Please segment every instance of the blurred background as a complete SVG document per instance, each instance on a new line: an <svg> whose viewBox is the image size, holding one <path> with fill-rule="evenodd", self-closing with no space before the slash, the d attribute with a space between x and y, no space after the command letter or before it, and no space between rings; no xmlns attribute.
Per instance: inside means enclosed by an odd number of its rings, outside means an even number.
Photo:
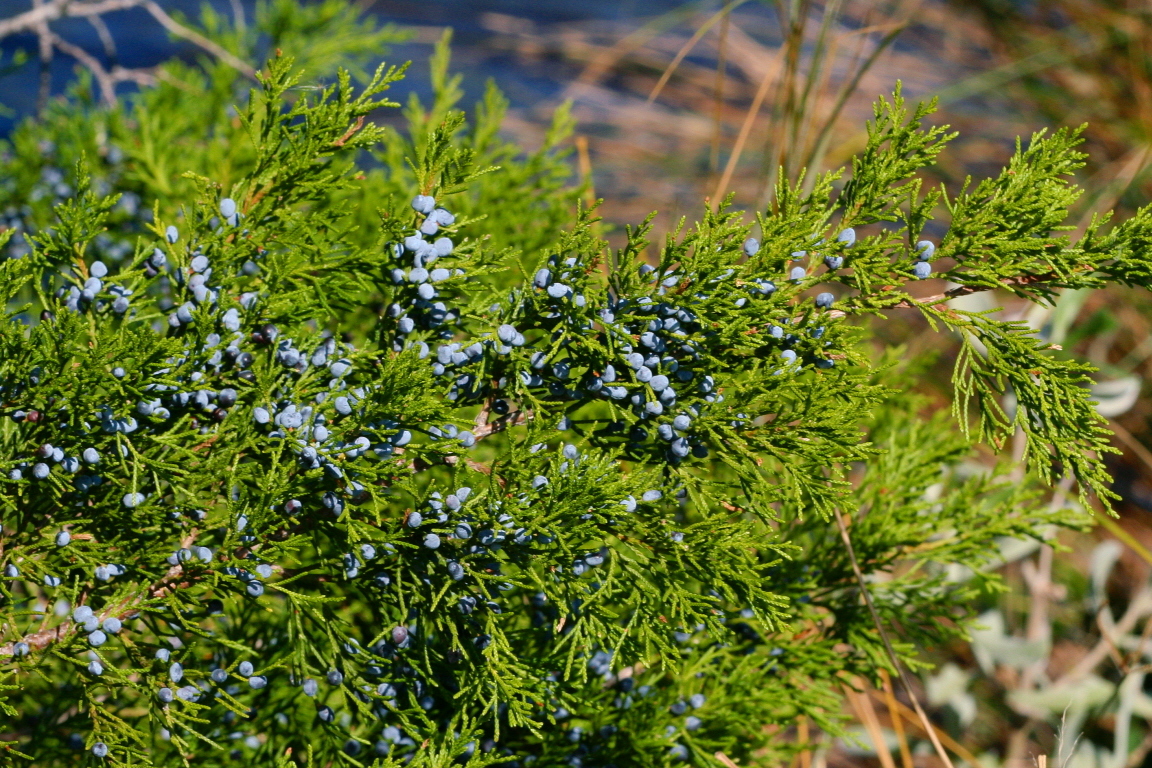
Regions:
<svg viewBox="0 0 1152 768"><path fill-rule="evenodd" d="M400 92L430 93L427 56L446 28L453 29L453 70L463 75L464 105L478 101L493 78L511 101L505 136L530 150L543 144L554 110L570 100L577 129L571 141L572 184L587 183L589 200L603 198L604 234L617 243L623 228L657 210L656 235L668 232L679 217L698 218L704 202L734 192L736 207L752 211L770 204L776 180L843 166L864 143L873 100L900 82L910 101L939 96L937 120L961 132L928 180L956 190L967 177L995 173L1013 152L1016 139L1041 129L1086 123L1083 190L1073 222L1082 231L1098 212L1116 209L1122 216L1145 204L1152 189L1152 2L1145 0L753 0L363 0L361 10L404 31L407 40L391 47L390 59L416 62ZM1110 459L1121 514L1087 534L1060 534L1064 551L1005 540L999 563L1010 589L985 601L983 626L970 644L924 650L936 669L920 678L920 694L955 761L990 766L1077 768L1137 768L1152 759L1152 454L1148 381L1152 370L1152 299L1139 291L1066 292L1052 309L1027 308L1005 294L967 296L968 307L1028 321L1054 344L1099 368L1095 392L1121 452ZM43 111L82 71L102 71L115 99L147 86L157 63L215 52L196 29L201 4L168 0L0 1L0 138ZM845 698L856 738L830 741L801 723L783 736L816 744L789 768L940 765L902 694L866 688ZM878 345L904 345L907 355L933 355L936 362L922 386L946 406L953 350L947 337L928 333L911 313L877 325ZM250 0L225 0L210 7L240 23L255 12ZM69 16L68 7L101 11Z"/></svg>

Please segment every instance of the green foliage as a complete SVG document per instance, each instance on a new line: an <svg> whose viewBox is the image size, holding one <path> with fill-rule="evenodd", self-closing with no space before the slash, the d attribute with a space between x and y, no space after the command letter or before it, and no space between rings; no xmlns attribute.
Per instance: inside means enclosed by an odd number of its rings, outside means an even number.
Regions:
<svg viewBox="0 0 1152 768"><path fill-rule="evenodd" d="M944 148L945 130L921 125L932 109L884 99L842 194L824 174L809 192L781 183L774 208L758 216L761 244L739 212L706 210L659 245L657 265L645 264L651 222L627 229L625 244L613 253L579 200L561 146L572 121L562 110L544 147L527 155L497 137L506 102L492 86L469 124L448 66L447 36L433 56L434 104L407 100L405 133L374 123L404 69L379 67L358 88L344 69L326 86L309 88L289 55L272 56L249 96L211 62L185 71L207 98L176 101L166 81L118 110L61 101L51 123L23 125L6 156L14 178L43 178L45 163L76 160L71 176L5 190L24 214L0 273L8 315L0 330L0 520L0 690L7 764L71 765L102 758L114 765L450 765L711 765L718 750L743 764L777 764L797 748L771 734L802 716L837 734L840 686L893 668L862 600L852 562L829 517L846 515L858 566L903 665L920 669L917 648L964 638L974 597L1000 588L990 569L1000 537L1045 539L1053 527L1085 524L1076 508L1046 504L1044 486L972 464L968 431L995 444L1023 429L1035 480L1075 475L1084 493L1106 497L1105 432L1084 387L1088 368L1059 357L1024 326L947 306L948 296L1002 286L1033 302L1050 301L1053 288L1147 283L1149 209L1105 232L1101 222L1075 243L1063 234L1077 133L1036 134L1000 177L948 198L915 177ZM912 308L965 340L956 370L958 427L914 393L920 367L874 356L865 320L885 321L892 308ZM317 68L336 56L299 25L312 12L354 35L383 35L325 4L307 12L279 2L262 13ZM934 257L957 290L925 300L910 291L923 234L942 200L951 219ZM240 51L243 36L209 15L204 26ZM169 122L183 126L181 142L164 141Z"/></svg>

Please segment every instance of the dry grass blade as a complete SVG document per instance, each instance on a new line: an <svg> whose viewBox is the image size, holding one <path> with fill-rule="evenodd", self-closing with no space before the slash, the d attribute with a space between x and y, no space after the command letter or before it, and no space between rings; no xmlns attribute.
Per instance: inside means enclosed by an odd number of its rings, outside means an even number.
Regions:
<svg viewBox="0 0 1152 768"><path fill-rule="evenodd" d="M1097 666L1111 655L1114 645L1109 637L1102 637L1088 653L1083 656L1068 670L1051 682L1052 687L1075 684L1094 672ZM1131 633L1140 620L1152 614L1152 588L1144 587L1132 596L1124 613L1111 629L1111 636L1121 637Z"/></svg>
<svg viewBox="0 0 1152 768"><path fill-rule="evenodd" d="M958 742L953 739L946 733L932 725L932 733L945 746L961 759L971 766L977 766L982 765L973 753ZM896 711L903 721L928 736L924 723L914 711L899 701L894 700ZM879 702L882 696L880 692L874 691L870 695Z"/></svg>
<svg viewBox="0 0 1152 768"><path fill-rule="evenodd" d="M721 751L718 751L712 756L728 768L739 768L738 764L734 762L731 758Z"/></svg>
<svg viewBox="0 0 1152 768"><path fill-rule="evenodd" d="M869 735L882 768L896 768L895 763L888 748L876 714L871 702L867 697L845 685L844 690L858 720L863 724Z"/></svg>
<svg viewBox="0 0 1152 768"><path fill-rule="evenodd" d="M622 59L631 52L641 47L659 35L669 30L698 10L705 3L701 2L687 4L662 15L621 39L609 49L593 59L584 69L574 82L566 88L561 101L572 98L577 90L596 83Z"/></svg>
<svg viewBox="0 0 1152 768"><path fill-rule="evenodd" d="M1113 420L1109 422L1109 426L1117 438L1127 447L1150 469L1152 469L1152 453L1128 430L1116 421Z"/></svg>
<svg viewBox="0 0 1152 768"><path fill-rule="evenodd" d="M1152 553L1114 520L1098 510L1094 510L1094 517L1098 523L1135 552L1145 562L1152 565Z"/></svg>
<svg viewBox="0 0 1152 768"><path fill-rule="evenodd" d="M839 530L852 566L855 578L875 626L880 636L890 661L899 674L901 681L910 700L939 757L947 768L955 768L942 744L938 734L921 706L892 646L887 633L873 603L860 567L842 514L839 509L834 509Z"/></svg>
<svg viewBox="0 0 1152 768"><path fill-rule="evenodd" d="M581 180L587 187L585 198L585 204L590 208L595 202L595 195L588 141L586 135L580 134L575 137L574 142L577 150L578 164L578 169Z"/></svg>
<svg viewBox="0 0 1152 768"><path fill-rule="evenodd" d="M914 763L905 733L902 720L899 714L891 680L887 670L880 669L880 675L883 681L885 702L888 708L893 730L897 738L903 768L914 768Z"/></svg>
<svg viewBox="0 0 1152 768"><path fill-rule="evenodd" d="M812 746L809 742L810 736L808 719L806 716L802 716L799 721L797 728L798 742L806 748L801 751L799 756L799 760L801 768L811 768L812 756Z"/></svg>
<svg viewBox="0 0 1152 768"><path fill-rule="evenodd" d="M792 104L791 114L787 115L791 130L789 138L786 166L793 175L798 169L796 163L803 138L808 132L809 124L815 119L816 107L816 97L825 84L834 63L838 46L838 39L831 34L839 19L843 0L833 0L824 6L819 30L808 61L807 71L803 78L803 88ZM803 32L789 44L804 44Z"/></svg>
<svg viewBox="0 0 1152 768"><path fill-rule="evenodd" d="M821 166L832 132L845 109L849 99L859 88L862 80L909 22L920 0L910 0L898 8L899 20L875 24L866 19L861 27L836 34L844 10L839 2L830 2L823 6L818 30L810 40L807 32L809 16L817 7L805 0L793 1L787 12L787 19L782 28L786 62L775 104L774 129L769 132L764 149L763 185L759 192L758 205L767 207L780 177L793 181L806 169L815 170ZM855 53L842 62L841 47L852 36L861 39ZM876 32L887 32L866 57L865 50L870 35ZM835 76L845 78L834 93L827 93ZM811 173L805 176L805 189L809 190L819 174ZM819 107L826 99L832 103L825 111ZM871 5L866 15L873 15Z"/></svg>
<svg viewBox="0 0 1152 768"><path fill-rule="evenodd" d="M938 96L940 104L948 104L985 93L989 93L1006 86L1013 82L1067 61L1074 54L1064 50L1051 49L1042 51L1022 59L1012 61L1000 67L988 70L959 81L940 90Z"/></svg>
<svg viewBox="0 0 1152 768"><path fill-rule="evenodd" d="M864 62L855 71L851 79L842 88L813 145L810 153L805 159L803 166L813 166L824 154L832 129L850 97L859 86L861 80L877 61L881 54L893 44L897 36L908 26L904 23L896 26L888 32ZM815 180L815 174L811 174L810 179Z"/></svg>
<svg viewBox="0 0 1152 768"><path fill-rule="evenodd" d="M744 4L748 0L736 0L731 4L726 6L707 20L683 46L666 69L648 97L646 103L651 104L658 96L681 62L717 21L723 19L734 10Z"/></svg>
<svg viewBox="0 0 1152 768"><path fill-rule="evenodd" d="M1095 216L1103 212L1112 210L1125 192L1147 166L1152 147L1142 146L1134 148L1118 161L1102 171L1100 175L1106 175L1112 177L1105 183L1101 184L1091 183L1090 186L1100 189L1092 203L1082 216L1073 237L1081 237ZM1114 173L1110 170L1117 165L1121 166Z"/></svg>
<svg viewBox="0 0 1152 768"><path fill-rule="evenodd" d="M1096 521L1147 563L1152 566L1152 553L1131 534L1105 513L1095 509L1093 511ZM1130 431L1114 420L1108 423L1114 434L1124 446L1131 450L1134 455L1151 470L1152 468L1152 454Z"/></svg>
<svg viewBox="0 0 1152 768"><path fill-rule="evenodd" d="M747 113L723 174L712 197L713 205L718 206L730 182L756 117L759 112L775 74L779 66L779 60L774 67L770 67L764 75L754 99ZM782 56L785 49L781 47L780 52Z"/></svg>
<svg viewBox="0 0 1152 768"><path fill-rule="evenodd" d="M722 119L724 103L724 88L727 66L727 44L731 19L730 13L723 17L717 47L717 59L713 91L713 135L709 158L709 169L713 172L718 169L720 146L723 128Z"/></svg>

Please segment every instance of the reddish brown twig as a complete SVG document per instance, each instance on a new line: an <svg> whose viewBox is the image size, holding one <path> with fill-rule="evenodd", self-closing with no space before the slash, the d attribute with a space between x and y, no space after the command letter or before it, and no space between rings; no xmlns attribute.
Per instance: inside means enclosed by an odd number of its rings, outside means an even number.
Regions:
<svg viewBox="0 0 1152 768"><path fill-rule="evenodd" d="M338 147L343 147L345 143L363 127L365 120L365 115L360 115L355 122L340 138L333 141L333 146Z"/></svg>
<svg viewBox="0 0 1152 768"><path fill-rule="evenodd" d="M1051 280L1057 276L1050 273L1042 275L1026 275L1002 280L998 286L982 286L962 285L942 293L918 299L905 299L887 306L882 309L921 308L929 306L938 311L943 312L949 309L944 302L963 296L994 289L998 287L1009 288L1013 286L1023 286L1046 282ZM849 312L842 310L832 310L827 313L829 317L834 318L845 317Z"/></svg>

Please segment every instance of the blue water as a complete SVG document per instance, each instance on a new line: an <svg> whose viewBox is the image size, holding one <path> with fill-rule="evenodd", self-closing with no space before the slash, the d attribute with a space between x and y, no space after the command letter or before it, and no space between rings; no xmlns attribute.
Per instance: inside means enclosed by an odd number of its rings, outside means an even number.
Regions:
<svg viewBox="0 0 1152 768"><path fill-rule="evenodd" d="M481 96L486 79L495 79L517 108L553 98L577 69L561 62L525 62L487 45L494 35L483 23L484 14L496 13L525 19L540 25L597 20L639 24L642 20L678 7L680 3L655 0L585 0L579 3L568 0L403 0L374 3L367 11L383 21L426 27L452 27L454 31L454 69L463 74L467 103ZM117 47L115 62L130 68L151 67L173 56L195 58L201 51L189 43L170 39L165 30L143 9L129 9L104 16ZM7 68L17 50L26 49L34 59L16 71L0 76L0 103L5 109L0 118L0 135L7 135L15 123L35 112L42 70L36 58L37 42L34 35L26 32L0 40L0 66ZM62 19L53 23L53 30L107 64L111 63L96 31L85 19ZM425 42L396 46L388 57L392 61L413 60L415 66L403 88L427 94L427 67L423 65L431 47ZM51 94L60 95L76 75L76 63L70 57L57 53L50 64ZM201 0L160 0L160 5L171 13L179 12L195 18ZM0 17L6 18L31 9L28 0L0 0ZM230 14L230 3L214 0L211 4L221 13ZM242 2L250 19L252 1ZM121 85L122 93L131 92L131 86Z"/></svg>

